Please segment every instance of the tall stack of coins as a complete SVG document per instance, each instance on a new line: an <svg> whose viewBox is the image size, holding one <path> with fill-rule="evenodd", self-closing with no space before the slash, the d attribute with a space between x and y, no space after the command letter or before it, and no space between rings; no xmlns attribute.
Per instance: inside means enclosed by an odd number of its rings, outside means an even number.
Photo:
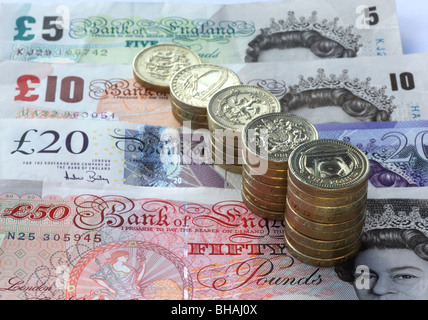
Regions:
<svg viewBox="0 0 428 320"><path fill-rule="evenodd" d="M258 116L246 124L243 131L243 143L244 147L243 154L244 161L242 167L242 174L243 178L242 187L242 197L244 202L250 211L264 218L276 220L283 220L286 207L286 199L288 171L288 160L291 153L296 147L305 142L318 139L318 133L314 126L305 119L293 114L279 113L271 113Z"/></svg>
<svg viewBox="0 0 428 320"><path fill-rule="evenodd" d="M199 56L191 50L184 47L173 44L159 44L142 50L134 57L133 66L134 77L138 83L145 87L158 92L169 92L170 80L173 75L184 67L201 63Z"/></svg>
<svg viewBox="0 0 428 320"><path fill-rule="evenodd" d="M234 85L240 85L239 77L229 69L222 66L209 64L197 64L183 68L172 76L170 83L170 96L173 114L179 122L190 121L193 129L204 128L208 129L207 110L208 104L212 96L218 91L224 88Z"/></svg>
<svg viewBox="0 0 428 320"><path fill-rule="evenodd" d="M290 253L302 262L312 265L323 267L330 267L344 262L348 259L357 254L360 247L362 230L365 220L365 208L367 196L369 165L367 157L357 148L352 145L342 141L329 139L322 139L302 144L293 151L290 156L285 221L285 240Z"/></svg>
<svg viewBox="0 0 428 320"><path fill-rule="evenodd" d="M211 132L211 138L212 155L214 163L227 170L239 173L242 171L242 131L247 122L260 115L280 111L280 104L277 98L270 92L262 88L249 85L235 85L223 89L214 94L208 105L207 114L208 125Z"/></svg>

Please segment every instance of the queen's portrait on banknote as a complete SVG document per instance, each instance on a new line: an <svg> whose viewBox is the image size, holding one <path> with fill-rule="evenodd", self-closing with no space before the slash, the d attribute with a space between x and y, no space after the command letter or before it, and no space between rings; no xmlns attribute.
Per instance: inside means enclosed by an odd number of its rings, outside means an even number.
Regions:
<svg viewBox="0 0 428 320"><path fill-rule="evenodd" d="M367 209L367 218L360 252L356 257L345 264L335 268L340 279L353 284L358 298L362 300L393 299L418 300L428 298L428 221L423 217L426 213L426 201L421 200L397 199L379 200L369 199ZM365 285L360 281L366 272Z"/></svg>
<svg viewBox="0 0 428 320"><path fill-rule="evenodd" d="M359 36L352 34L352 26L345 28L342 26L338 25L339 17L330 22L325 19L319 22L317 12L313 11L311 16L307 19L305 17L297 18L294 12L290 11L286 20L280 20L276 23L275 19L271 18L269 27L261 29L261 33L248 43L249 48L246 50L245 62L258 62L270 60L274 61L277 55L288 55L288 51L292 51L293 56L289 57L302 59L303 55L305 59L336 58L357 57L358 48L362 45L358 43ZM272 59L268 59L269 51L277 51L272 54Z"/></svg>

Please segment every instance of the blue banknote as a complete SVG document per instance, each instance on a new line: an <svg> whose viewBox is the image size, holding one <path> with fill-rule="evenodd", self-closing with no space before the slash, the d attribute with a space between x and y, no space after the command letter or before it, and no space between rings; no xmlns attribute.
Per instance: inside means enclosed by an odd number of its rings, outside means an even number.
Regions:
<svg viewBox="0 0 428 320"><path fill-rule="evenodd" d="M386 187L407 187L428 186L428 121L422 120L421 121L379 122L337 123L315 125L319 133L319 139L338 139L349 143L357 147L365 153L370 163L369 183L374 186L379 188Z"/></svg>

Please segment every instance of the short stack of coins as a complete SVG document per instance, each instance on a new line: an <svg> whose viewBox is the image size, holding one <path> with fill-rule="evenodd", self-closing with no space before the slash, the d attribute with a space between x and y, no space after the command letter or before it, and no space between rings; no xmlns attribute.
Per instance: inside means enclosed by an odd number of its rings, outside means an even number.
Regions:
<svg viewBox="0 0 428 320"><path fill-rule="evenodd" d="M174 44L158 44L142 50L136 55L133 61L133 71L135 80L143 86L157 92L170 92L170 80L173 75L184 67L201 63L199 56L190 49Z"/></svg>
<svg viewBox="0 0 428 320"><path fill-rule="evenodd" d="M242 167L242 174L243 178L242 187L242 198L248 209L257 215L267 219L276 220L283 220L286 207L286 199L288 172L288 160L291 153L296 147L305 142L318 139L318 133L314 126L307 120L294 114L280 113L271 113L258 116L245 125L242 138L244 147L243 154L244 161Z"/></svg>
<svg viewBox="0 0 428 320"><path fill-rule="evenodd" d="M290 253L302 262L319 267L331 267L343 263L358 253L361 243L361 236L365 218L365 210L367 194L369 167L368 159L359 149L348 143L339 140L329 139L322 139L302 144L290 154L289 164L285 224L285 241Z"/></svg>
<svg viewBox="0 0 428 320"><path fill-rule="evenodd" d="M208 104L212 96L218 91L227 87L240 84L239 77L233 72L227 68L222 66L209 64L198 64L191 65L180 70L172 76L170 83L170 98L172 106L172 112L175 118L181 123L189 121L192 129L196 129L203 128L208 129L207 111Z"/></svg>
<svg viewBox="0 0 428 320"><path fill-rule="evenodd" d="M264 114L278 112L280 111L280 104L277 98L270 92L262 88L249 85L235 85L223 89L217 92L210 100L207 111L208 126L211 133L211 140L212 156L214 163L226 170L238 173L242 173L242 132L244 127L249 121L258 116Z"/></svg>

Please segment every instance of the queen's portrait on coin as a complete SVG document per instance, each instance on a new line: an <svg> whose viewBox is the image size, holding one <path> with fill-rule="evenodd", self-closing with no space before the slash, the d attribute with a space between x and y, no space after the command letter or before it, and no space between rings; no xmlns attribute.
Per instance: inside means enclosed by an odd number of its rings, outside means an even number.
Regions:
<svg viewBox="0 0 428 320"><path fill-rule="evenodd" d="M353 284L357 297L362 300L423 300L428 299L428 222L419 214L419 208L413 207L410 213L397 210L397 205L386 204L382 213L372 215L369 211L365 226L366 230L363 234L361 249L357 256L344 264L335 268L336 272L340 279ZM366 267L369 273L367 278L368 282L364 286L359 283L362 276L361 272L356 272L360 266Z"/></svg>

